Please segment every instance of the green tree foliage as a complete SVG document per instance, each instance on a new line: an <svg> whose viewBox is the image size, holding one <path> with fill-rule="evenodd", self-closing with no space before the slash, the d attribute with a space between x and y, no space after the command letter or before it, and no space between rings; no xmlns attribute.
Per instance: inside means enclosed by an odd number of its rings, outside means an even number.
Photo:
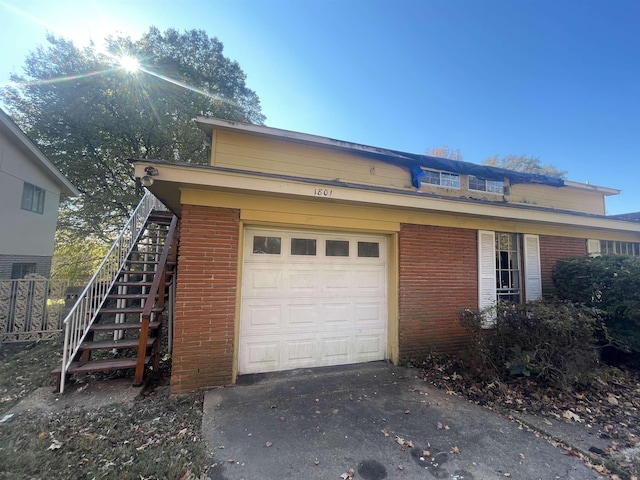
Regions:
<svg viewBox="0 0 640 480"><path fill-rule="evenodd" d="M550 164L542 165L539 157L528 157L524 155L518 155L511 154L500 157L497 155L484 159L482 164L506 169L516 171L544 175L557 178L565 178L567 171L562 171Z"/></svg>
<svg viewBox="0 0 640 480"><path fill-rule="evenodd" d="M206 163L206 150L203 132L195 126L194 117L200 114L257 124L264 121L257 95L245 86L245 75L238 64L224 56L222 43L199 29L181 33L171 29L163 32L153 27L137 41L127 37L110 37L106 40L107 50L104 54L91 47L80 49L66 39L49 36L47 47L41 46L27 57L22 75L12 75L14 85L0 90L0 95L16 122L82 193L81 197L66 201L61 211L60 226L79 237L108 238L118 231L141 196L136 189L129 158L145 158L185 162ZM121 59L126 56L138 59L142 68L135 71L124 69Z"/></svg>
<svg viewBox="0 0 640 480"><path fill-rule="evenodd" d="M103 242L89 238L79 238L74 236L70 236L60 229L56 235L56 240L54 252L52 260L51 278L69 280L70 285L79 286L85 285L95 272L110 247Z"/></svg>
<svg viewBox="0 0 640 480"><path fill-rule="evenodd" d="M596 258L584 257L561 259L554 265L552 277L559 297L599 309L604 312L604 318L607 329L605 341L623 350L640 354L640 257L620 255L604 255Z"/></svg>

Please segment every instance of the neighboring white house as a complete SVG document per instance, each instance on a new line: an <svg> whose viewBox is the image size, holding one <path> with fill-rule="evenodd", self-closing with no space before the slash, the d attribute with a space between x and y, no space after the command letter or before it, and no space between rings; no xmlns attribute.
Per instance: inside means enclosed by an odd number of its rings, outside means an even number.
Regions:
<svg viewBox="0 0 640 480"><path fill-rule="evenodd" d="M70 182L20 129L5 112L0 109L0 278L22 278L26 275L34 273L49 277L54 246L54 238L61 195L76 196L80 193Z"/></svg>

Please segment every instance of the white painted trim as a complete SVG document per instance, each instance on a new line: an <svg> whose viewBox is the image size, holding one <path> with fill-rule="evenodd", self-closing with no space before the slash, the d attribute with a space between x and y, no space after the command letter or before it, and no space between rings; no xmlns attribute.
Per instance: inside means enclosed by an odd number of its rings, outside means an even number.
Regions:
<svg viewBox="0 0 640 480"><path fill-rule="evenodd" d="M495 232L479 230L478 233L478 306L481 311L493 308L496 304L497 295L496 286L496 262L495 239Z"/></svg>
<svg viewBox="0 0 640 480"><path fill-rule="evenodd" d="M542 298L542 281L540 261L540 256L539 239L538 235L523 235L524 253L524 273L525 281L526 301L538 300Z"/></svg>

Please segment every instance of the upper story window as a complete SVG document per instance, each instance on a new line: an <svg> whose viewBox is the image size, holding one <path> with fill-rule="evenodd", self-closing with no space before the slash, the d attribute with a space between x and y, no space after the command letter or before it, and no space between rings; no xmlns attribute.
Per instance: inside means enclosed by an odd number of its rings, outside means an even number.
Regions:
<svg viewBox="0 0 640 480"><path fill-rule="evenodd" d="M460 177L458 174L431 170L423 170L424 174L425 174L421 181L424 184L438 185L440 186L454 188L460 188Z"/></svg>
<svg viewBox="0 0 640 480"><path fill-rule="evenodd" d="M469 175L469 190L481 191L491 193L502 194L504 191L504 182L495 180L488 180Z"/></svg>
<svg viewBox="0 0 640 480"><path fill-rule="evenodd" d="M23 188L21 207L22 209L41 214L44 212L45 190L29 183L25 182Z"/></svg>

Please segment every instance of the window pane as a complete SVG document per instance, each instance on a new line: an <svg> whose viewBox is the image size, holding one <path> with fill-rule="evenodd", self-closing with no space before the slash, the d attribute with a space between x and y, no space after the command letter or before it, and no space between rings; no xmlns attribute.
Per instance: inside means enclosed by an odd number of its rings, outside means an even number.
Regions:
<svg viewBox="0 0 640 480"><path fill-rule="evenodd" d="M362 257L377 258L379 257L379 242L358 242L358 257Z"/></svg>
<svg viewBox="0 0 640 480"><path fill-rule="evenodd" d="M291 238L291 255L307 255L316 256L316 239Z"/></svg>
<svg viewBox="0 0 640 480"><path fill-rule="evenodd" d="M510 233L496 233L496 282L498 301L519 302L521 290L520 281L520 260L518 235Z"/></svg>
<svg viewBox="0 0 640 480"><path fill-rule="evenodd" d="M325 248L326 250L326 256L336 256L349 257L349 241L341 240L326 240Z"/></svg>
<svg viewBox="0 0 640 480"><path fill-rule="evenodd" d="M430 184L440 185L440 174L441 173L432 171L426 170L424 171L425 175L420 182Z"/></svg>
<svg viewBox="0 0 640 480"><path fill-rule="evenodd" d="M11 279L22 279L27 275L36 273L36 263L13 263L12 266Z"/></svg>
<svg viewBox="0 0 640 480"><path fill-rule="evenodd" d="M27 210L38 213L44 213L45 190L25 182L23 186L23 190L21 202L21 208Z"/></svg>
<svg viewBox="0 0 640 480"><path fill-rule="evenodd" d="M27 210L32 210L33 185L24 182L22 198L21 208Z"/></svg>
<svg viewBox="0 0 640 480"><path fill-rule="evenodd" d="M281 252L281 238L279 237L258 236L254 236L253 241L253 254L275 254L279 255Z"/></svg>
<svg viewBox="0 0 640 480"><path fill-rule="evenodd" d="M469 176L469 189L471 190L484 191L486 190L485 180L483 180L473 176Z"/></svg>
<svg viewBox="0 0 640 480"><path fill-rule="evenodd" d="M504 191L504 182L500 181L491 181L487 180L486 183L486 191L493 193L497 193L502 194Z"/></svg>
<svg viewBox="0 0 640 480"><path fill-rule="evenodd" d="M444 186L448 187L459 188L460 184L460 179L459 175L455 174L447 173L442 173L441 176L441 185Z"/></svg>

